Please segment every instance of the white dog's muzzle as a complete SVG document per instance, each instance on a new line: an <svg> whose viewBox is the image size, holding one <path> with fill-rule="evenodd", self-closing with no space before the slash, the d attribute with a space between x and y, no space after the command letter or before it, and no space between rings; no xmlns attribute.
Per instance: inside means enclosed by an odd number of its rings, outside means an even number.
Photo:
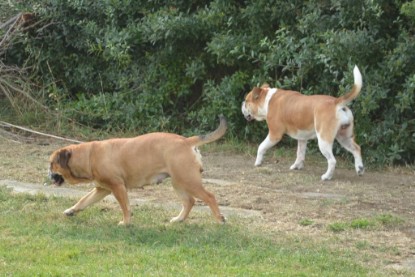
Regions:
<svg viewBox="0 0 415 277"><path fill-rule="evenodd" d="M247 121L250 121L254 119L246 107L245 101L243 101L242 104L241 110L244 116Z"/></svg>

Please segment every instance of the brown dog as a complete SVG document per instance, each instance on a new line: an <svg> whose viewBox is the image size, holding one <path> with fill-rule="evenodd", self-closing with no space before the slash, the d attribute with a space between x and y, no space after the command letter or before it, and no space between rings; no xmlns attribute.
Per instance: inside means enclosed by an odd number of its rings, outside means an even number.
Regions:
<svg viewBox="0 0 415 277"><path fill-rule="evenodd" d="M265 152L270 148L280 141L283 135L287 134L291 137L298 140L297 156L296 160L290 169L303 169L304 163L307 141L317 137L320 150L328 162L328 168L326 173L321 176L321 180L330 180L334 172L336 161L332 152L333 143L335 139L347 150L353 154L355 161L355 168L358 175L362 175L364 171L361 154L360 146L356 144L354 140L353 121L353 116L351 111L346 105L359 95L362 85L362 77L360 72L356 65L353 72L354 78L354 85L350 93L338 98L330 96L322 95L307 96L294 91L272 88L266 85L260 88L256 87L248 93L242 105L242 113L248 121L254 119L258 121L266 120L269 130L268 137L259 145L255 166L261 165Z"/></svg>
<svg viewBox="0 0 415 277"><path fill-rule="evenodd" d="M226 119L220 115L220 126L213 132L205 135L186 138L176 134L164 133L151 133L132 138L120 138L84 143L77 145L72 145L56 150L50 157L50 176L56 185L60 185L65 181L71 184L94 182L96 187L72 207L64 211L67 216L73 215L112 193L119 203L123 212L123 219L119 224L130 224L130 208L127 190L136 187L140 187L154 182L158 182L167 177L171 177L173 186L183 204L183 208L178 216L173 218L170 222L179 222L186 219L195 202L194 196L208 204L217 221L222 223L226 220L220 212L214 195L203 188L201 174L202 170L201 155L196 147L217 140L225 134L227 127Z"/></svg>

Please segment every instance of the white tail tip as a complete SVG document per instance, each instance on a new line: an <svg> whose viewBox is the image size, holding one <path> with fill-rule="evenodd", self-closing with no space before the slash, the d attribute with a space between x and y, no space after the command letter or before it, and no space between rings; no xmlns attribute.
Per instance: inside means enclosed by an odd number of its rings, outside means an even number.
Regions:
<svg viewBox="0 0 415 277"><path fill-rule="evenodd" d="M362 87L362 76L357 66L355 65L353 72L354 78L354 84L360 88Z"/></svg>

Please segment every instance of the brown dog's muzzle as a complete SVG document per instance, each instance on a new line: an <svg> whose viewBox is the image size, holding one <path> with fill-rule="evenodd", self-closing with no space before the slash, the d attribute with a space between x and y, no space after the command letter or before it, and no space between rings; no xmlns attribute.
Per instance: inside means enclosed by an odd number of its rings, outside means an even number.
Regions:
<svg viewBox="0 0 415 277"><path fill-rule="evenodd" d="M62 175L55 173L50 173L49 176L50 174L50 179L52 180L54 185L61 186L64 182L64 177L63 179Z"/></svg>

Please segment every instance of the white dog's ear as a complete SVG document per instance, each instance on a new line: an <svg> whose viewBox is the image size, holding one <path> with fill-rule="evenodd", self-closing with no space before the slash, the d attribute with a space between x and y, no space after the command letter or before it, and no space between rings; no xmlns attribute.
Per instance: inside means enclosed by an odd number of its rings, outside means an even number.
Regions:
<svg viewBox="0 0 415 277"><path fill-rule="evenodd" d="M261 88L255 87L252 92L253 92L253 99L256 100L259 98L261 92Z"/></svg>

